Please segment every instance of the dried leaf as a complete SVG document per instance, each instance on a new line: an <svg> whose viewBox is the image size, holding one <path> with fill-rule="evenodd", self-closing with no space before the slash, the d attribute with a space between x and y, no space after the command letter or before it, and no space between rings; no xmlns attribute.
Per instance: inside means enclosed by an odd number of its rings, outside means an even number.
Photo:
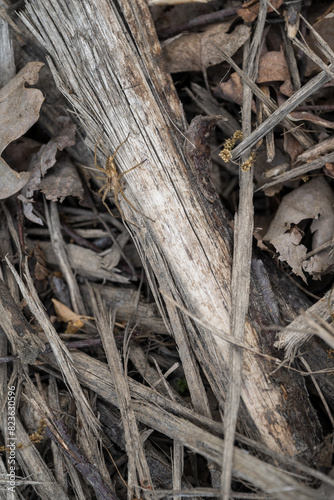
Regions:
<svg viewBox="0 0 334 500"><path fill-rule="evenodd" d="M333 239L334 231L334 193L326 182L326 188L318 195L322 196L324 209L318 218L313 221L310 228L313 235L312 242L312 250L318 248L325 243ZM330 247L318 253L303 263L303 269L313 276L314 279L320 279L322 275L332 271L332 267L334 263L334 256Z"/></svg>
<svg viewBox="0 0 334 500"><path fill-rule="evenodd" d="M20 172L28 170L30 162L34 154L38 152L41 146L40 142L30 138L26 136L22 136L22 137L16 140L9 144L4 153L4 158L7 163L10 164L13 169Z"/></svg>
<svg viewBox="0 0 334 500"><path fill-rule="evenodd" d="M25 186L29 180L30 176L30 172L23 172L19 173L11 169L7 163L0 156L0 177L1 181L0 188L0 199L5 199L11 196L17 192Z"/></svg>
<svg viewBox="0 0 334 500"><path fill-rule="evenodd" d="M43 145L33 159L30 165L31 173L30 179L18 197L23 203L23 208L25 217L37 224L44 225L41 219L33 214L33 208L32 204L34 192L40 188L41 179L49 169L55 165L57 151L75 144L75 134L76 126L67 118L62 117L59 121L62 125L62 129L56 138L50 140L47 144Z"/></svg>
<svg viewBox="0 0 334 500"><path fill-rule="evenodd" d="M40 90L32 88L26 88L25 83L32 85L36 83L38 79L38 74L44 63L38 62L31 62L26 65L7 85L0 90L0 154L4 151L8 144L22 136L38 120L40 108L44 100L44 96ZM0 199L4 199L18 192L28 181L30 177L30 172L23 172L19 173L12 170L2 157L0 157Z"/></svg>
<svg viewBox="0 0 334 500"><path fill-rule="evenodd" d="M85 320L93 320L94 318L87 316L79 315L66 306L56 299L53 298L52 300L57 316L57 320L68 324L68 328L65 333L75 333L81 328L85 325Z"/></svg>
<svg viewBox="0 0 334 500"><path fill-rule="evenodd" d="M300 143L291 133L285 132L284 135L284 141L283 143L284 151L288 153L291 159L291 163L293 164L295 162L296 158L304 152L304 148Z"/></svg>
<svg viewBox="0 0 334 500"><path fill-rule="evenodd" d="M244 25L236 26L232 32L228 34L232 21L230 20L219 24L211 26L201 33L191 33L180 36L164 47L164 55L171 73L175 73L187 71L203 71L209 66L221 63L224 59L219 49L220 46L224 47L224 51L231 56L246 42L250 35L250 28Z"/></svg>
<svg viewBox="0 0 334 500"><path fill-rule="evenodd" d="M324 170L325 174L332 178L334 178L334 167L333 163L326 163Z"/></svg>
<svg viewBox="0 0 334 500"><path fill-rule="evenodd" d="M301 239L301 234L297 227L292 227L302 221L308 219L318 219L312 223L311 230L314 234L312 242L312 247L317 248L324 239L328 238L329 232L333 236L334 224L334 215L333 211L334 195L332 190L323 177L317 177L296 189L284 197L264 239L272 244L280 254L279 259L288 263L291 267L294 273L301 277L306 283L306 279L303 270L307 270L311 274L315 275L316 269L313 259L303 265L307 251L306 247L300 243ZM322 260L321 265L316 268L319 269L323 267L323 256L319 255Z"/></svg>
<svg viewBox="0 0 334 500"><path fill-rule="evenodd" d="M265 83L277 81L281 82L281 81L285 82L280 86L280 92L285 95L290 96L293 94L293 90L289 71L284 52L282 46L279 51L270 51L265 53L261 55L259 63L258 75L257 79L257 83Z"/></svg>
<svg viewBox="0 0 334 500"><path fill-rule="evenodd" d="M229 79L225 82L220 83L214 90L213 94L215 97L239 104L241 106L243 102L243 87L242 82L240 76L236 73L232 73ZM252 101L252 111L256 113L256 107L254 101Z"/></svg>
<svg viewBox="0 0 334 500"><path fill-rule="evenodd" d="M160 33L176 25L186 25L196 17L212 13L212 2L206 3L200 3L196 2L191 4L191 9L189 4L180 3L173 5L165 6L158 8L152 8L151 12L157 32Z"/></svg>
<svg viewBox="0 0 334 500"><path fill-rule="evenodd" d="M59 200L61 202L68 196L74 196L83 201L84 195L84 190L79 176L75 167L68 157L65 157L58 160L51 172L43 178L40 184L40 188L48 200L55 201Z"/></svg>
<svg viewBox="0 0 334 500"><path fill-rule="evenodd" d="M232 73L229 79L225 82L220 83L216 88L214 92L215 97L217 97L242 105L243 99L243 91L242 82L240 76L236 73Z"/></svg>
<svg viewBox="0 0 334 500"><path fill-rule="evenodd" d="M253 22L256 18L258 14L260 6L259 0L251 0L243 4L242 7L237 10L237 14L246 22ZM267 12L272 12L273 8L278 9L283 4L283 0L273 0L270 2L271 6L268 6Z"/></svg>
<svg viewBox="0 0 334 500"><path fill-rule="evenodd" d="M259 66L258 72L257 83L265 83L275 81L284 81L290 79L290 75L283 49L281 47L280 51L270 51L265 53L260 57Z"/></svg>
<svg viewBox="0 0 334 500"><path fill-rule="evenodd" d="M292 96L294 92L290 76L289 78L285 80L283 84L280 86L279 91L284 95L288 97L290 97Z"/></svg>

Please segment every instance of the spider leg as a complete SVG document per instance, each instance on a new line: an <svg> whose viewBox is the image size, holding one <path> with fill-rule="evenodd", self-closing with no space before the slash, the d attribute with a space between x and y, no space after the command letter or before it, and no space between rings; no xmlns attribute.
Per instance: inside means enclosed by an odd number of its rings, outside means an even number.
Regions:
<svg viewBox="0 0 334 500"><path fill-rule="evenodd" d="M98 192L98 194L101 194L103 191L102 200L103 201L104 201L106 197L108 189L108 185L107 183L101 187Z"/></svg>
<svg viewBox="0 0 334 500"><path fill-rule="evenodd" d="M146 159L136 165L125 171L119 174L118 175L118 179L119 179L125 174L136 168L137 168L145 162L147 161Z"/></svg>
<svg viewBox="0 0 334 500"><path fill-rule="evenodd" d="M98 166L97 161L97 148L99 143L100 143L103 133L104 132L102 132L98 140L95 145L95 149L94 162L96 168L100 171L105 172L105 169L101 168L103 167Z"/></svg>
<svg viewBox="0 0 334 500"><path fill-rule="evenodd" d="M112 217L116 217L117 219L117 216L113 214L107 204L103 199L102 201L103 205L107 208L107 210Z"/></svg>
<svg viewBox="0 0 334 500"><path fill-rule="evenodd" d="M115 158L117 153L121 146L128 140L130 133L129 133L124 141L119 144L111 158L111 161L112 163Z"/></svg>
<svg viewBox="0 0 334 500"><path fill-rule="evenodd" d="M110 190L110 188L108 184L107 184L103 186L102 187L99 191L99 194L103 189L103 193L101 199L101 200L103 204L107 209L107 210L112 217L118 217L112 213L105 200L106 200L107 195Z"/></svg>
<svg viewBox="0 0 334 500"><path fill-rule="evenodd" d="M118 209L122 219L126 219L124 217L124 215L120 207L118 200L119 189L119 185L116 185L114 188L114 202L117 208Z"/></svg>
<svg viewBox="0 0 334 500"><path fill-rule="evenodd" d="M147 216L134 207L133 205L127 197L125 196L124 191L120 183L118 185L118 190L121 194L126 202L139 214L147 218L153 222L155 222L153 219ZM116 198L115 199L116 201Z"/></svg>
<svg viewBox="0 0 334 500"><path fill-rule="evenodd" d="M133 225L139 229L141 228L136 224L132 222L125 218L123 213L120 207L118 200L118 196L119 192L122 188L121 187L118 183L114 189L114 202L119 211L121 218L126 222Z"/></svg>

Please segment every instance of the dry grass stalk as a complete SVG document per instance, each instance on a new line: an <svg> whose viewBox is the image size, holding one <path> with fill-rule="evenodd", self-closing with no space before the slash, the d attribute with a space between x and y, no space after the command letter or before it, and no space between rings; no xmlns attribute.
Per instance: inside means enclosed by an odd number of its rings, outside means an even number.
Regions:
<svg viewBox="0 0 334 500"><path fill-rule="evenodd" d="M231 318L231 333L237 341L244 342L246 316L248 311L249 301L253 230L254 225L253 218L254 211L253 206L253 169L240 172L240 200L238 212L235 216L234 249L233 256L231 290L232 299ZM222 467L221 486L221 495L223 500L228 500L230 496L233 464L234 442L241 395L243 355L242 350L230 345L230 352L231 360L227 395L224 416L224 429L225 443ZM245 43L244 58L245 73L252 79L256 79L261 44L267 13L267 0L261 0L259 15L253 39L250 45ZM252 91L245 83L243 89L243 106L242 110L243 138L251 134L251 123ZM245 151L242 160L243 164L248 161L250 151Z"/></svg>
<svg viewBox="0 0 334 500"><path fill-rule="evenodd" d="M264 190L279 183L289 181L289 180L301 178L310 172L321 168L327 164L325 163L330 163L334 161L334 151L312 161L296 167L289 171L274 177L272 181L265 184L261 186L258 190Z"/></svg>
<svg viewBox="0 0 334 500"><path fill-rule="evenodd" d="M66 252L65 245L62 235L59 217L56 203L51 201L50 209L50 213L45 203L45 210L47 222L49 230L52 248L56 255L59 266L65 278L69 288L69 291L74 311L79 314L84 314L83 303L77 282L71 268L68 256Z"/></svg>
<svg viewBox="0 0 334 500"><path fill-rule="evenodd" d="M130 392L121 359L113 333L116 315L114 310L112 317L108 313L100 297L91 290L91 300L96 321L106 354L111 374L115 382L118 404L121 414L124 430L126 451L128 456L128 471L129 477L128 482L130 489L135 491L138 499L142 493L138 485L142 486L144 498L150 498L150 494L146 495L145 488L151 490L153 487L149 468L147 463L142 440L137 424L134 412L132 406Z"/></svg>
<svg viewBox="0 0 334 500"><path fill-rule="evenodd" d="M75 467L93 488L97 498L104 498L112 500L119 500L114 492L108 473L105 480L103 476L103 467L101 467L101 459L95 455L94 451L85 455L80 447L72 438L63 421L59 420L54 414L47 404L42 394L42 387L39 383L38 391L27 374L25 380L25 393L24 397L35 411L42 415L47 425L46 430L47 436L57 445L59 449ZM85 440L80 439L81 445Z"/></svg>
<svg viewBox="0 0 334 500"><path fill-rule="evenodd" d="M290 362L293 360L296 355L299 348L315 334L319 335L333 350L334 347L333 336L320 325L311 318L317 318L318 323L324 321L328 328L331 327L327 324L332 321L331 312L334 307L334 298L332 293L330 290L324 297L307 310L307 315L304 313L296 318L284 329L279 333L279 339L276 344L278 348L285 350L285 359Z"/></svg>
<svg viewBox="0 0 334 500"><path fill-rule="evenodd" d="M284 118L308 97L314 93L334 77L334 53L329 46L310 24L301 16L314 35L322 52L330 61L329 65L325 64L320 57L315 54L307 45L307 44L293 37L293 43L312 59L323 70L314 77L296 92L282 105L260 126L244 141L233 151L233 158L240 156L245 149L254 146L268 131L273 129L278 123L283 122Z"/></svg>
<svg viewBox="0 0 334 500"><path fill-rule="evenodd" d="M197 414L191 410L162 396L157 392L136 382L129 378L128 382L132 400L132 404L137 420L177 441L215 463L220 464L223 458L224 441L214 435L221 432L221 425ZM234 473L267 492L275 488L277 498L281 500L295 500L296 494L300 500L318 499L316 492L302 485L291 476L269 464L264 462L242 450L234 448ZM107 366L86 354L77 352L72 354L81 383L95 392L103 399L118 407L119 405L114 380ZM46 357L52 366L57 366L55 359L51 354ZM312 469L301 466L308 473L312 473ZM321 478L327 480L326 476L322 474ZM293 464L294 460L290 459L288 463ZM265 446L260 451L265 453ZM211 433L204 429L209 428ZM273 455L277 460L278 456Z"/></svg>
<svg viewBox="0 0 334 500"><path fill-rule="evenodd" d="M76 376L72 358L68 350L64 347L48 317L34 287L33 281L29 273L28 264L25 265L25 277L27 281L27 288L15 269L6 257L7 264L11 270L16 280L21 292L34 316L43 330L51 346L54 353L56 354L60 369L64 375L64 379L68 385L77 403L78 410L88 437L92 431L97 438L99 435L99 424L95 416L92 412L91 408L81 388Z"/></svg>

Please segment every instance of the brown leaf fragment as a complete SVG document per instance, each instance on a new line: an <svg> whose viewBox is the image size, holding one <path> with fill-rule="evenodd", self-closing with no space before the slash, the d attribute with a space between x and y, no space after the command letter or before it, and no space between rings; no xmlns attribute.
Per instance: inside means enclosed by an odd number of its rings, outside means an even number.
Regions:
<svg viewBox="0 0 334 500"><path fill-rule="evenodd" d="M225 82L220 83L214 91L214 95L219 98L242 105L243 99L243 91L241 79L239 75L236 72L231 74L230 78Z"/></svg>
<svg viewBox="0 0 334 500"><path fill-rule="evenodd" d="M257 79L257 83L281 82L281 81L285 82L280 86L280 92L288 96L292 96L293 92L292 84L290 74L282 46L279 51L270 51L265 53L261 55L259 63L258 75Z"/></svg>
<svg viewBox="0 0 334 500"><path fill-rule="evenodd" d="M279 91L284 95L288 97L291 97L294 93L294 92L291 79L289 76L289 78L285 80L281 86L279 87Z"/></svg>
<svg viewBox="0 0 334 500"><path fill-rule="evenodd" d="M257 83L265 83L275 81L284 81L290 78L290 74L282 47L279 51L270 51L265 53L260 57L259 66L258 72Z"/></svg>
<svg viewBox="0 0 334 500"><path fill-rule="evenodd" d="M39 62L31 62L26 65L7 85L0 90L0 155L8 145L8 144L22 136L38 120L40 108L44 100L44 96L40 90L32 88L26 88L25 83L32 85L36 83L38 79L38 75L43 63ZM24 172L18 173L11 169L4 159L0 157L0 199L4 199L18 192L28 181L30 177L30 172Z"/></svg>
<svg viewBox="0 0 334 500"><path fill-rule="evenodd" d="M85 320L93 320L93 317L85 316L76 314L76 313L56 299L53 298L52 300L57 316L58 321L63 322L68 324L68 328L65 333L75 333L81 328L85 325Z"/></svg>
<svg viewBox="0 0 334 500"><path fill-rule="evenodd" d="M324 172L330 177L334 178L334 167L333 163L326 163L325 167L324 168Z"/></svg>
<svg viewBox="0 0 334 500"><path fill-rule="evenodd" d="M286 131L284 135L283 147L285 152L288 153L291 159L291 160L292 165L295 161L297 157L303 153L304 149L303 147L297 139L290 133Z"/></svg>
<svg viewBox="0 0 334 500"><path fill-rule="evenodd" d="M227 33L233 21L229 21L210 26L200 33L189 33L178 37L164 47L164 54L170 73L175 73L187 71L202 71L212 65L220 64L224 59L219 49L220 46L224 47L224 51L231 56L246 42L250 35L250 28L244 25L236 26L232 33Z"/></svg>
<svg viewBox="0 0 334 500"><path fill-rule="evenodd" d="M260 4L259 0L251 0L243 4L242 7L237 10L237 14L246 22L253 22L256 18L259 12ZM269 3L272 5L268 6L267 12L272 12L273 8L278 9L283 4L283 0L273 0Z"/></svg>
<svg viewBox="0 0 334 500"><path fill-rule="evenodd" d="M46 175L42 180L40 184L40 188L48 200L55 201L59 200L61 202L68 196L74 196L83 201L84 195L84 190L80 178L74 165L67 156L58 160L51 172Z"/></svg>
<svg viewBox="0 0 334 500"><path fill-rule="evenodd" d="M225 82L220 83L214 90L213 94L215 97L239 104L241 106L243 102L243 87L242 82L240 76L236 73L232 73L229 79ZM256 106L254 101L252 101L252 111L256 113Z"/></svg>
<svg viewBox="0 0 334 500"><path fill-rule="evenodd" d="M40 188L41 179L51 167L55 166L56 160L56 156L58 149L62 150L63 148L71 146L75 144L75 134L76 126L67 118L60 121L63 127L56 138L52 139L41 147L39 151L33 158L29 166L31 175L30 179L18 197L23 203L23 208L26 218L40 225L44 225L41 219L33 214L33 208L32 204L34 192Z"/></svg>
<svg viewBox="0 0 334 500"><path fill-rule="evenodd" d="M264 239L272 244L280 255L279 259L288 263L295 274L299 276L306 282L304 270L316 277L317 273L323 273L325 266L329 266L332 261L329 259L325 259L325 255L329 256L329 250L325 250L303 264L307 251L306 247L300 243L302 235L296 225L304 220L311 219L316 219L312 222L311 229L312 233L314 233L312 241L312 248L316 248L332 237L334 229L334 193L326 181L323 177L317 177L301 186L285 196L282 201Z"/></svg>

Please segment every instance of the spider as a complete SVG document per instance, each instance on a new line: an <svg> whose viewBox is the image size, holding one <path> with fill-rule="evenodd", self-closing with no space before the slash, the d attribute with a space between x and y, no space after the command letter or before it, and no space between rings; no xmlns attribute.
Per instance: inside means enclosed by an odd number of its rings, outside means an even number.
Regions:
<svg viewBox="0 0 334 500"><path fill-rule="evenodd" d="M102 194L102 202L110 214L115 217L110 210L105 200L109 192L114 191L114 202L119 211L121 218L125 221L133 225L138 226L125 218L118 202L119 196L120 194L124 199L136 212L153 221L152 219L136 209L124 193L121 183L121 178L127 173L143 164L147 160L144 160L127 170L121 173L118 173L115 162L115 158L119 149L128 140L130 133L123 142L118 145L113 155L109 155L107 158L105 168L100 167L97 163L97 148L102 136L102 133L95 146L95 168L107 176L106 183L99 189L98 194ZM99 176L95 178L105 180L105 177Z"/></svg>

